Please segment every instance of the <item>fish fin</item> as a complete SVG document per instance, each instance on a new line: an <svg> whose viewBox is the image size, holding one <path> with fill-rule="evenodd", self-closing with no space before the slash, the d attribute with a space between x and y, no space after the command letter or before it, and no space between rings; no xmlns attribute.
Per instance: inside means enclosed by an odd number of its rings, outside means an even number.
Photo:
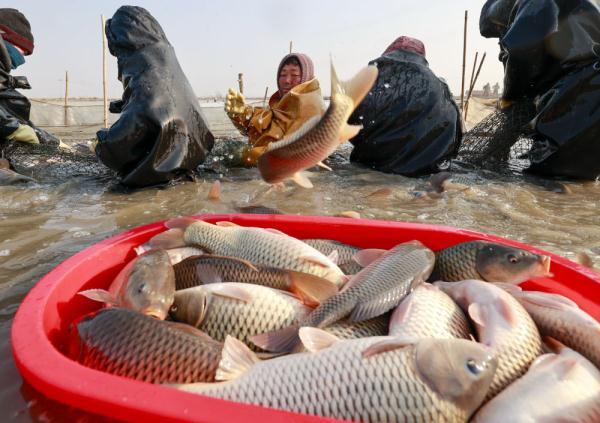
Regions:
<svg viewBox="0 0 600 423"><path fill-rule="evenodd" d="M217 295L226 298L241 301L246 303L250 303L254 301L256 297L249 289L243 286L243 284L237 285L233 285L230 283L223 283L219 284L212 284L206 286L210 291L213 295Z"/></svg>
<svg viewBox="0 0 600 423"><path fill-rule="evenodd" d="M362 267L367 267L371 263L379 258L388 251L384 249L362 249L353 255L352 259Z"/></svg>
<svg viewBox="0 0 600 423"><path fill-rule="evenodd" d="M204 332L188 324L180 322L166 321L165 323L169 326L174 329L199 338L206 341L210 341L215 342L215 341L211 336Z"/></svg>
<svg viewBox="0 0 600 423"><path fill-rule="evenodd" d="M574 302L568 298L561 295L533 291L529 291L524 293L517 298L521 301L526 302L543 307L558 310L567 310L570 308L575 308L579 309L579 306Z"/></svg>
<svg viewBox="0 0 600 423"><path fill-rule="evenodd" d="M299 330L299 337L305 349L312 353L328 348L341 340L337 337L329 333L322 329L311 327L301 327Z"/></svg>
<svg viewBox="0 0 600 423"><path fill-rule="evenodd" d="M302 187L307 189L312 188L313 188L313 185L307 176L305 172L298 172L293 175L291 179L297 184Z"/></svg>
<svg viewBox="0 0 600 423"><path fill-rule="evenodd" d="M226 381L235 379L245 373L256 363L260 361L256 354L249 349L248 346L230 335L227 335L224 344L219 364L215 376L215 380L222 381Z"/></svg>
<svg viewBox="0 0 600 423"><path fill-rule="evenodd" d="M378 67L371 65L360 70L352 79L340 83L332 61L331 63L331 85L332 83L331 96L333 97L342 93L348 96L353 101L354 109L358 106L371 89L377 79L378 73Z"/></svg>
<svg viewBox="0 0 600 423"><path fill-rule="evenodd" d="M108 291L101 289L89 289L91 290L86 290L78 292L78 294L83 296L94 301L96 301L108 304L112 306L118 306L119 302L113 294Z"/></svg>
<svg viewBox="0 0 600 423"><path fill-rule="evenodd" d="M295 325L285 327L285 328L256 335L250 337L250 341L260 348L261 348L267 351L276 352L292 352L296 350L300 344L300 340L298 334L299 326Z"/></svg>
<svg viewBox="0 0 600 423"><path fill-rule="evenodd" d="M343 217L355 219L359 219L361 218L360 213L353 211L344 211L339 213L335 216L339 217Z"/></svg>
<svg viewBox="0 0 600 423"><path fill-rule="evenodd" d="M225 227L239 227L240 225L230 221L220 221L215 223L216 226Z"/></svg>
<svg viewBox="0 0 600 423"><path fill-rule="evenodd" d="M318 162L317 165L319 167L329 171L333 171L333 169L325 164L321 161L322 162Z"/></svg>
<svg viewBox="0 0 600 423"><path fill-rule="evenodd" d="M339 259L339 254L337 250L333 250L328 256L328 259L332 261L335 265L338 265Z"/></svg>
<svg viewBox="0 0 600 423"><path fill-rule="evenodd" d="M341 144L353 138L363 129L363 125L354 125L346 124L340 129L339 140L340 144Z"/></svg>
<svg viewBox="0 0 600 423"><path fill-rule="evenodd" d="M264 230L268 232L273 234L282 235L288 237L290 236L279 230L272 228L261 228Z"/></svg>
<svg viewBox="0 0 600 423"><path fill-rule="evenodd" d="M256 272L260 271L259 270L253 263L248 260L237 257L226 256L222 256L211 254L205 256L208 258L220 258L239 263L247 267Z"/></svg>
<svg viewBox="0 0 600 423"><path fill-rule="evenodd" d="M163 383L159 385L173 388L184 392L197 393L201 393L205 391L209 387L214 385L214 383L202 382L198 382L194 383Z"/></svg>
<svg viewBox="0 0 600 423"><path fill-rule="evenodd" d="M149 240L147 244L149 246L149 250L163 249L167 250L168 249L178 248L186 246L184 238L184 230L177 228L173 228L165 231L156 235Z"/></svg>
<svg viewBox="0 0 600 423"><path fill-rule="evenodd" d="M511 327L517 324L517 316L514 310L510 305L505 299L500 298L496 300L496 305L498 308L502 317L508 322Z"/></svg>
<svg viewBox="0 0 600 423"><path fill-rule="evenodd" d="M558 354L559 353L565 348L565 345L556 339L552 337L548 336L544 336L543 341L546 347L553 352Z"/></svg>
<svg viewBox="0 0 600 423"><path fill-rule="evenodd" d="M376 355L382 353L406 347L414 344L416 342L413 340L409 340L401 338L394 337L390 337L390 338L373 344L366 348L362 353L362 358L368 358Z"/></svg>
<svg viewBox="0 0 600 423"><path fill-rule="evenodd" d="M348 278L344 284L339 292L344 292L348 290L359 283L360 283L361 279L357 278L356 279L356 275L348 276L350 275L344 275L345 278Z"/></svg>
<svg viewBox="0 0 600 423"><path fill-rule="evenodd" d="M413 301L407 301L408 297L406 297L396 308L393 313L390 320L390 326L392 325L392 321L395 325L397 324L402 325L410 312L410 311L413 306Z"/></svg>
<svg viewBox="0 0 600 423"><path fill-rule="evenodd" d="M320 303L334 295L339 291L336 284L326 279L318 277L314 275L295 271L288 271L287 276L289 279L289 290L302 300L303 304L314 307L318 306Z"/></svg>
<svg viewBox="0 0 600 423"><path fill-rule="evenodd" d="M221 276L218 272L214 266L208 264L200 263L196 265L196 274L201 282L206 285L209 284L222 283L223 281Z"/></svg>
<svg viewBox="0 0 600 423"><path fill-rule="evenodd" d="M321 255L311 254L307 254L309 255L303 255L298 258L302 260L321 266L325 268L329 268L332 264Z"/></svg>
<svg viewBox="0 0 600 423"><path fill-rule="evenodd" d="M189 225L190 225L199 221L191 217L182 216L180 217L172 218L165 222L165 226L170 229L180 229L185 231Z"/></svg>
<svg viewBox="0 0 600 423"><path fill-rule="evenodd" d="M473 321L477 324L481 326L485 326L485 312L484 310L479 304L475 303L471 303L468 308L468 314Z"/></svg>
<svg viewBox="0 0 600 423"><path fill-rule="evenodd" d="M221 182L217 179L211 186L208 193L207 198L207 199L212 201L216 201L220 200L221 192Z"/></svg>

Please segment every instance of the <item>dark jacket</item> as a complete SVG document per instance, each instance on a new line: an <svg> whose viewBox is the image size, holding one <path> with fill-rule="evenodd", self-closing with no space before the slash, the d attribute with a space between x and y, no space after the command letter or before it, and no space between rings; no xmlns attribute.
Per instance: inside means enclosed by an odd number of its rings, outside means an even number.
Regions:
<svg viewBox="0 0 600 423"><path fill-rule="evenodd" d="M532 122L534 144L529 154L531 165L528 172L546 176L593 179L600 175L600 64L600 10L597 2L592 0L489 0L483 7L479 26L483 36L500 38L501 53L500 58L505 67L504 92L503 97L510 100L530 99L535 102L537 115Z"/></svg>
<svg viewBox="0 0 600 423"><path fill-rule="evenodd" d="M96 152L102 162L118 172L124 185L135 187L149 186L164 183L182 174L192 174L213 147L214 139L205 121L197 99L179 64L174 51L158 22L143 7L123 6L106 23L106 34L110 51L118 60L118 78L123 83L124 91L121 101L111 103L111 112L121 113L120 119L108 129L101 130L97 133L98 141Z"/></svg>
<svg viewBox="0 0 600 423"><path fill-rule="evenodd" d="M427 60L421 55L409 51L396 50L369 63L378 65L379 73L378 78L373 88L349 119L350 124L362 124L363 128L351 142L354 146L350 160L384 172L414 176L436 172L440 163L454 155L458 149L462 135L459 112L447 85L430 70Z"/></svg>
<svg viewBox="0 0 600 423"><path fill-rule="evenodd" d="M25 124L31 126L35 131L41 143L49 143L58 145L58 139L44 131L34 126L30 120L30 111L31 105L28 99L15 89L27 89L31 88L26 78L21 76L13 76L10 74L11 70L11 61L6 47L2 38L0 36L0 145L6 142L6 138L10 135L18 128L20 124Z"/></svg>

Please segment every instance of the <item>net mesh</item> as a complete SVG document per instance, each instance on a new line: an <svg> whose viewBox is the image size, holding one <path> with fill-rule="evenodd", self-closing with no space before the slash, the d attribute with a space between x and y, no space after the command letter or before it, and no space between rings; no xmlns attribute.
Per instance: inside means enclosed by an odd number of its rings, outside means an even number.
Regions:
<svg viewBox="0 0 600 423"><path fill-rule="evenodd" d="M497 170L507 169L516 170L521 170L529 165L528 155L533 142L530 136L529 124L534 117L536 112L534 104L528 101L518 102L504 110L497 110L489 115L464 135L457 159L477 167L489 168Z"/></svg>

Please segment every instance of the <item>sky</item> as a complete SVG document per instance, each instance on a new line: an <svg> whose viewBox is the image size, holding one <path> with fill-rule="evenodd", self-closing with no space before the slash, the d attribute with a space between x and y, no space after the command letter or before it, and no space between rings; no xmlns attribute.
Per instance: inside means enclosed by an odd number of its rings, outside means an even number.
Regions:
<svg viewBox="0 0 600 423"><path fill-rule="evenodd" d="M340 79L348 79L371 60L377 58L397 36L406 35L421 39L425 44L431 69L439 76L447 80L454 94L460 95L462 64L464 12L469 11L466 76L467 86L476 52L487 55L475 89L481 89L486 82L502 84L503 70L498 58L498 40L481 38L478 29L479 14L484 0L430 0L419 2L412 0L312 0L294 1L256 0L252 1L224 0L215 1L147 0L127 3L146 8L160 23L175 51L182 67L197 96L202 97L226 94L228 87L237 88L237 74L244 73L244 91L247 97L262 97L268 85L270 95L276 88L276 71L281 58L288 53L290 40L294 51L309 54L315 65L315 73L321 84L324 96L330 93L329 61L331 56ZM65 0L3 0L4 7L18 8L30 21L35 39L34 55L26 57L26 63L12 74L27 76L33 89L24 93L31 98L53 98L65 96L65 70L69 73L69 97L102 97L102 54L101 15L110 18L123 3L117 1ZM120 97L123 88L117 78L116 58L108 56L108 91L110 97Z"/></svg>

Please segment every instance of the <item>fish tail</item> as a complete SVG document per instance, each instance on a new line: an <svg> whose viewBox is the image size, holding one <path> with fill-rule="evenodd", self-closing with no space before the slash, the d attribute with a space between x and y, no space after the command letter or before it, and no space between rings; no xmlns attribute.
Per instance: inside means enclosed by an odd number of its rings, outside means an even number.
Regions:
<svg viewBox="0 0 600 423"><path fill-rule="evenodd" d="M186 246L184 238L184 230L174 228L176 229L170 229L164 232L158 234L153 237L148 243L150 250L179 248Z"/></svg>
<svg viewBox="0 0 600 423"><path fill-rule="evenodd" d="M267 351L279 353L290 353L298 350L301 345L301 341L299 335L299 325L292 325L278 330L272 331L257 335L252 336L250 339L255 345Z"/></svg>
<svg viewBox="0 0 600 423"><path fill-rule="evenodd" d="M311 307L316 307L323 301L336 294L338 290L336 284L326 279L302 272L289 271L288 274L289 290L301 299L304 304Z"/></svg>
<svg viewBox="0 0 600 423"><path fill-rule="evenodd" d="M339 99L340 96L344 96L352 100L353 105L352 110L357 107L371 89L377 78L378 74L378 70L376 66L368 66L362 69L351 79L347 81L340 81L336 72L333 62L331 60L331 95L332 99Z"/></svg>

